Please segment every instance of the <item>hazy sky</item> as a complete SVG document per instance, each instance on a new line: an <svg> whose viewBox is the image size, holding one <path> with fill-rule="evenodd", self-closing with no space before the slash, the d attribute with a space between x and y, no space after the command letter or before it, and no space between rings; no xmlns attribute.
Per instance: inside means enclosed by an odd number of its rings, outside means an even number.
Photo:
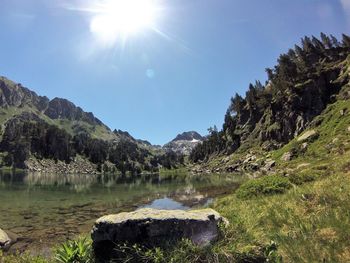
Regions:
<svg viewBox="0 0 350 263"><path fill-rule="evenodd" d="M195 130L205 135L208 127L215 125L221 127L230 97L236 92L243 94L251 81L266 80L265 68L273 66L279 54L296 44L303 35L319 35L320 31L337 36L344 32L350 34L350 0L153 0L157 5L157 17L151 27L140 30L124 39L110 35L108 40L102 41L94 31L92 23L96 15L90 8L103 0L1 0L0 17L0 73L49 98L60 97L67 98L85 110L92 112L112 129L128 130L135 138L146 139L155 144L164 144L182 131Z"/></svg>

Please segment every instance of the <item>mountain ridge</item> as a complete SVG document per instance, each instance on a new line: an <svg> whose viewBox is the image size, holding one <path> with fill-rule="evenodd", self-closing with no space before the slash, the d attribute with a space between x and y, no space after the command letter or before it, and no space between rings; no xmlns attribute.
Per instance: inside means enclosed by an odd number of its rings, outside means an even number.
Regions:
<svg viewBox="0 0 350 263"><path fill-rule="evenodd" d="M0 77L0 122L1 126L0 157L0 166L9 166L37 171L70 172L76 173L115 172L131 172L139 173L143 171L158 171L160 167L175 167L179 161L178 156L166 152L160 147L154 146L147 141L133 138L128 132L119 130L112 130L90 112L86 112L69 100L55 97L51 100L45 96L41 96L29 89L4 77ZM55 160L54 164L49 160Z"/></svg>

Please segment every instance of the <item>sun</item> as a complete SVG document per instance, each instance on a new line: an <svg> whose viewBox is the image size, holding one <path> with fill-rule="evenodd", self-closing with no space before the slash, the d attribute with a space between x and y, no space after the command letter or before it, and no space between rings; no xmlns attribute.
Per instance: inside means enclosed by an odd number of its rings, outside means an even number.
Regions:
<svg viewBox="0 0 350 263"><path fill-rule="evenodd" d="M159 7L156 2L156 0L105 0L100 2L91 9L94 14L91 19L90 26L90 31L101 41L107 44L113 44L120 38L124 39L132 35L138 34L142 31L154 28L156 21Z"/></svg>

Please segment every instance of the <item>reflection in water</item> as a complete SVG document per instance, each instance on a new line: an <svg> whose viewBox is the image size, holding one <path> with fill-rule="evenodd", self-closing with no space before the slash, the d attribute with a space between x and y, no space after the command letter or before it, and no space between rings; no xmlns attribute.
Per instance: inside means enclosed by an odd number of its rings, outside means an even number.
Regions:
<svg viewBox="0 0 350 263"><path fill-rule="evenodd" d="M14 245L12 249L44 250L68 238L72 238L77 235L89 232L95 220L102 215L134 210L140 207L149 207L165 209L187 209L194 206L204 206L211 202L213 197L232 191L243 181L241 176L216 175L206 176L202 175L196 176L184 174L175 174L165 177L150 174L137 176L91 175L75 175L32 173L28 174L23 173L0 173L0 226L19 235L21 241Z"/></svg>
<svg viewBox="0 0 350 263"><path fill-rule="evenodd" d="M165 198L157 199L153 201L149 204L141 206L140 208L150 208L168 210L187 210L190 208L184 205L179 202L173 200L173 199L166 197Z"/></svg>
<svg viewBox="0 0 350 263"><path fill-rule="evenodd" d="M109 188L118 185L124 184L130 186L134 185L135 186L147 184L154 185L171 182L173 181L180 182L196 180L199 178L194 177L190 179L183 176L181 177L176 176L162 177L157 174L147 174L135 176L128 176L104 174L103 175L89 174L61 174L39 173L29 173L27 174L23 172L15 173L8 173L0 172L0 182L4 185L10 185L18 183L22 183L30 187L46 186L53 187L58 187L75 186L70 189L87 189L91 188L95 185L98 185ZM203 177L200 181L208 180Z"/></svg>

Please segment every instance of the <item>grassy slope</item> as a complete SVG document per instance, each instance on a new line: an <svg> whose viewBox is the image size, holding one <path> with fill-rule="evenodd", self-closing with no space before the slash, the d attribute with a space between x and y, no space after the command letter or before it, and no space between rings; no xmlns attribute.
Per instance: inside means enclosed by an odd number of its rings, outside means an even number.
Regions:
<svg viewBox="0 0 350 263"><path fill-rule="evenodd" d="M299 186L295 185L284 194L267 196L260 196L245 200L240 199L234 194L221 199L213 207L229 219L231 224L227 232L227 240L219 248L230 253L253 251L275 240L279 246L278 252L283 258L285 262L344 262L350 262L350 124L350 100L339 100L327 108L319 117L311 129L316 131L320 137L308 143L307 151L302 152L300 148L303 142L298 142L296 138L283 148L272 153L272 157L278 161L277 169L279 173L291 178L298 176L306 181L312 181ZM284 162L279 159L287 151L294 151L296 156L289 162Z"/></svg>

